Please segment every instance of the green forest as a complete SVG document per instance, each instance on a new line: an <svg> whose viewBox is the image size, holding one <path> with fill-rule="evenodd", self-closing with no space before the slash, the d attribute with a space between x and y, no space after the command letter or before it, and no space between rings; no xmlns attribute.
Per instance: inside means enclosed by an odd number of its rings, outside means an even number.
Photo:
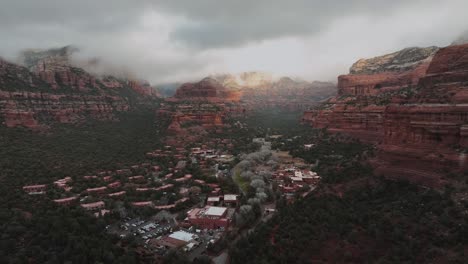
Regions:
<svg viewBox="0 0 468 264"><path fill-rule="evenodd" d="M38 133L19 128L11 129L2 127L0 134L0 190L2 194L0 198L0 259L8 263L27 263L29 259L35 259L37 263L130 263L138 261L130 245L117 245L117 239L106 234L104 219L89 218L80 208L62 208L38 197L25 194L21 189L22 185L46 183L67 176L83 175L104 169L114 169L143 160L146 152L161 146L161 139L166 125L164 119L156 122L153 111L140 111L119 114L119 122L106 122L90 121L79 126L59 125L44 133Z"/></svg>
<svg viewBox="0 0 468 264"><path fill-rule="evenodd" d="M305 133L299 134L293 139L282 139L274 142L274 147L291 151L292 155L302 158L311 163L322 178L321 184L313 193L288 206L279 202L279 213L269 221L258 226L255 231L244 237L231 247L231 263L466 263L466 251L468 243L468 218L465 212L468 205L456 203L452 197L450 188L435 190L424 188L407 182L391 181L373 175L371 167L366 162L367 158L373 154L373 147L340 135L332 136L321 130L310 129ZM303 144L314 144L310 150L304 149ZM288 140L289 144L281 144Z"/></svg>

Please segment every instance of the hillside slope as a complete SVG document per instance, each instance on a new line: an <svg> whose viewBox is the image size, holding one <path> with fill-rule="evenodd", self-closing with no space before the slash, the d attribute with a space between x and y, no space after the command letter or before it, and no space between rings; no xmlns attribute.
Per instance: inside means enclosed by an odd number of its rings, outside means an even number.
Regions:
<svg viewBox="0 0 468 264"><path fill-rule="evenodd" d="M0 117L3 125L10 127L25 127L33 129L39 129L47 127L50 123L76 123L81 122L89 118L101 120L115 120L114 112L127 111L139 104L148 104L157 97L157 93L147 82L112 76L96 76L73 64L71 54L76 50L68 46L59 49L26 51L21 55L22 65L13 63L0 59Z"/></svg>

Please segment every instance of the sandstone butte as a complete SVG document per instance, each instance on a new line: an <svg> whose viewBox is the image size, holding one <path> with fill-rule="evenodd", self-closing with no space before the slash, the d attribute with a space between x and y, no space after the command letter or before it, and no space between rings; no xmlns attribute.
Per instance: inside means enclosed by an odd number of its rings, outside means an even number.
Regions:
<svg viewBox="0 0 468 264"><path fill-rule="evenodd" d="M351 135L365 141L377 144L377 156L372 162L377 174L389 177L404 178L426 186L439 187L443 185L449 174L461 174L468 171L468 154L465 153L468 147L468 44L450 46L439 49L433 47L425 48L413 48L367 60L360 60L351 67L350 74L338 76L338 94L320 107L305 112L302 121L318 128L326 128L332 132L339 132Z"/></svg>
<svg viewBox="0 0 468 264"><path fill-rule="evenodd" d="M288 77L284 77L277 79L267 73L257 72L246 72L235 75L229 74L215 75L211 77L215 79L225 87L230 90L240 91L240 101L244 104L244 108L248 110L267 109L273 107L293 111L302 111L308 108L313 103L330 97L336 92L336 85L329 82L309 82L301 80L296 80Z"/></svg>
<svg viewBox="0 0 468 264"><path fill-rule="evenodd" d="M115 120L115 111L128 111L133 106L128 97L133 97L137 103L147 103L158 95L148 82L126 78L117 78L113 76L96 76L72 64L70 55L76 50L68 46L59 49L43 50L33 50L25 51L21 57L21 65L16 64L0 59L0 116L2 123L8 127L15 127L19 126L34 129L42 129L47 128L49 124L54 122L65 123L76 123L81 122L87 118L92 118L100 120Z"/></svg>
<svg viewBox="0 0 468 264"><path fill-rule="evenodd" d="M169 106L157 110L160 116L170 117L172 121L168 128L174 137L180 136L178 141L169 136L170 142L195 141L198 137L194 134L203 135L210 131L216 130L224 126L224 120L226 116L242 115L250 111L275 107L295 111L302 111L316 101L329 97L334 93L335 85L327 82L311 82L299 81L286 77L276 80L269 74L256 72L247 72L237 75L227 74L210 76L196 83L186 83L180 86L173 97L165 99Z"/></svg>
<svg viewBox="0 0 468 264"><path fill-rule="evenodd" d="M224 121L226 115L235 115L242 114L244 111L239 103L239 93L235 91L229 91L218 82L211 78L206 78L196 83L186 83L180 86L173 97L167 98L165 103L157 111L158 116L162 118L168 118L172 121L168 127L169 136L166 139L166 143L175 146L182 146L187 143L198 141L202 137L208 135L208 133L214 133L225 126Z"/></svg>

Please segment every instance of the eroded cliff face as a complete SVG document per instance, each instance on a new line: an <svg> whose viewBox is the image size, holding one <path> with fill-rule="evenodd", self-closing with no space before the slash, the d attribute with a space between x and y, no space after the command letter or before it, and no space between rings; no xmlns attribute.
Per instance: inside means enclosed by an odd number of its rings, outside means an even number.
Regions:
<svg viewBox="0 0 468 264"><path fill-rule="evenodd" d="M240 95L240 101L244 103L246 108L250 110L261 109L265 109L274 107L292 111L302 111L308 108L314 102L322 100L331 96L335 93L336 89L334 84L327 82L308 82L301 80L297 80L287 77L283 77L276 80L270 74L258 72L247 72L236 75L226 74L213 76L213 78L219 81L223 86L232 91L238 91Z"/></svg>
<svg viewBox="0 0 468 264"><path fill-rule="evenodd" d="M241 93L239 91L226 89L223 85L213 78L208 77L196 83L186 83L179 87L176 91L175 96L169 100L176 101L197 101L220 102L239 102Z"/></svg>
<svg viewBox="0 0 468 264"><path fill-rule="evenodd" d="M351 74L339 77L338 95L317 109L305 112L303 120L316 127L327 128L333 132L343 132L369 142L378 144L377 158L373 161L377 173L390 177L402 177L429 186L441 186L449 173L461 174L468 169L468 158L466 154L468 146L468 45L459 45L439 49L433 54L434 47L420 52L404 52L405 56L420 54L414 58L402 58L394 53L390 57L399 57L404 66L396 67L393 62L390 72L387 66L389 60L371 59L368 68L363 60L352 67ZM369 68L374 72L369 75ZM409 68L407 61L412 62ZM381 67L378 61L383 62ZM378 58L389 58L385 56Z"/></svg>
<svg viewBox="0 0 468 264"><path fill-rule="evenodd" d="M121 98L114 96L92 96L70 95L61 95L45 93L19 92L1 92L0 94L0 113L4 118L4 124L8 127L24 126L30 128L39 128L41 124L44 125L55 122L62 123L77 123L83 121L87 118L102 120L114 120L113 111L127 111L129 107L128 103Z"/></svg>
<svg viewBox="0 0 468 264"><path fill-rule="evenodd" d="M49 124L56 122L61 123L76 123L81 122L89 118L101 120L115 120L114 112L127 111L140 103L148 103L158 95L147 82L135 80L117 78L112 76L95 76L72 64L70 56L74 49L68 46L64 48L41 51L27 51L22 54L22 62L24 66L8 62L0 59L0 115L3 125L10 127L20 126L35 129L47 128Z"/></svg>

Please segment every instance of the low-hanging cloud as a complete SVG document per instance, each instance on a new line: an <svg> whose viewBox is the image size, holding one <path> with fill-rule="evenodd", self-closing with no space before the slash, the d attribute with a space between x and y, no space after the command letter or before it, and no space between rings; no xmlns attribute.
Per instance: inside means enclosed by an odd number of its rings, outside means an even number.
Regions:
<svg viewBox="0 0 468 264"><path fill-rule="evenodd" d="M235 1L204 0L192 1L173 0L137 1L111 0L92 1L23 0L0 0L0 56L14 60L20 50L28 48L47 48L74 45L80 48L79 58L98 57L104 63L133 73L154 83L198 79L213 73L256 70L269 71L279 75L289 75L301 77L308 80L334 80L336 75L344 73L357 58L374 56L412 46L448 45L468 26L465 18L468 2L463 0L448 0L443 2L432 0L351 0L347 1L335 0L326 1L310 0L284 1L279 0Z"/></svg>

